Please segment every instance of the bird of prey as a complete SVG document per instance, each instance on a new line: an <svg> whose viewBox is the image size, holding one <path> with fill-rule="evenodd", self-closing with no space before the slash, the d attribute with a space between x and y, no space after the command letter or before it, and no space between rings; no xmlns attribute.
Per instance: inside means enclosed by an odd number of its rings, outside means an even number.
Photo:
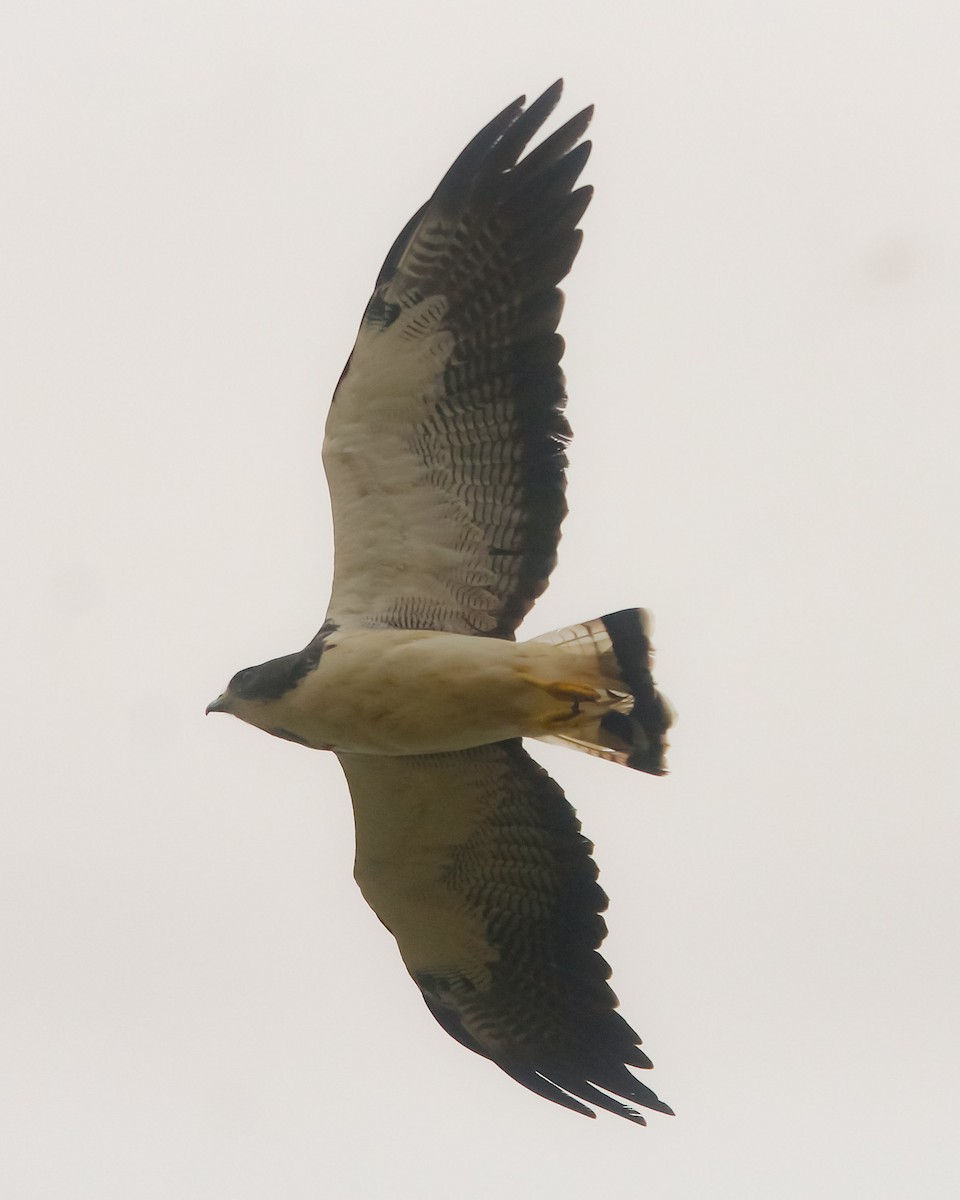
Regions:
<svg viewBox="0 0 960 1200"><path fill-rule="evenodd" d="M592 1118L590 1104L644 1124L634 1104L668 1114L672 1110L627 1069L651 1067L637 1034L618 1012L601 946L607 901L579 821L559 785L524 751L523 737L561 743L653 775L662 774L670 709L653 685L646 613L624 610L519 643L515 630L548 584L565 512L566 400L558 326L564 297L558 287L577 255L591 188L576 185L589 153L589 107L524 154L560 97L559 81L527 107L521 96L472 139L387 254L330 407L322 450L336 534L332 594L324 624L303 650L238 672L207 711L227 712L276 736L336 753L347 779L356 825L355 877L367 902L396 939L402 959L435 1018L449 1034L539 1095Z"/></svg>

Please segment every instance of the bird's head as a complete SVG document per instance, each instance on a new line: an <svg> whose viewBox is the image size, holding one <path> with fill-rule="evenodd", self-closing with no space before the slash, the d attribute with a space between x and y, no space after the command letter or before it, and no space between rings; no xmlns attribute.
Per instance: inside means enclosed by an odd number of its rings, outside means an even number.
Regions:
<svg viewBox="0 0 960 1200"><path fill-rule="evenodd" d="M242 669L234 675L223 692L206 707L205 714L226 712L248 723L274 733L286 706L284 702L294 690L304 674L304 653L300 652Z"/></svg>
<svg viewBox="0 0 960 1200"><path fill-rule="evenodd" d="M205 708L205 713L228 713L254 725L262 724L257 719L258 710L263 710L278 694L275 688L270 687L273 662L245 668L234 675L223 692Z"/></svg>

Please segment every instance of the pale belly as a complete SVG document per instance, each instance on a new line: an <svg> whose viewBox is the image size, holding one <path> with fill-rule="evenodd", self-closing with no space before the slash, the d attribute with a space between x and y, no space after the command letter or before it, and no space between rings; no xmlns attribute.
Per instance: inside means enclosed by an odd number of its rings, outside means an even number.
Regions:
<svg viewBox="0 0 960 1200"><path fill-rule="evenodd" d="M520 736L538 736L572 713L575 701L554 695L539 684L557 681L582 684L587 690L596 685L583 660L554 645L517 643L429 631L363 631L342 636L325 650L317 668L292 692L255 712L244 712L243 718L272 732L282 732L313 747L367 754L404 755L450 751Z"/></svg>

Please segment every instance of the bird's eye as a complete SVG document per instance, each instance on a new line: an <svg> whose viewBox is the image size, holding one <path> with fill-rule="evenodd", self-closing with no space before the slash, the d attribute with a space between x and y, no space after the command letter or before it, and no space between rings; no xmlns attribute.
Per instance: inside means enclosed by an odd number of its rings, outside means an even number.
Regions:
<svg viewBox="0 0 960 1200"><path fill-rule="evenodd" d="M255 672L255 668L249 667L238 672L231 680L229 686L230 690L238 694L242 694L245 685L249 683L253 677Z"/></svg>

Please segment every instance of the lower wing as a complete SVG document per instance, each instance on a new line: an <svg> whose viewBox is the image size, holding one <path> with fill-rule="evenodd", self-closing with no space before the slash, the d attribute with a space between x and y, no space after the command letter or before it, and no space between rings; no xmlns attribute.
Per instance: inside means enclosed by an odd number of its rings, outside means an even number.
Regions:
<svg viewBox="0 0 960 1200"><path fill-rule="evenodd" d="M340 754L355 810L357 845L355 875L366 900L396 939L405 964L434 1016L450 1035L541 1096L590 1117L596 1115L581 1100L644 1124L642 1115L613 1096L667 1114L672 1110L626 1068L651 1066L636 1033L616 1011L618 1000L607 982L611 970L597 951L607 931L602 915L608 900L598 883L591 844L580 832L580 823L562 790L515 740L442 755L393 757Z"/></svg>

